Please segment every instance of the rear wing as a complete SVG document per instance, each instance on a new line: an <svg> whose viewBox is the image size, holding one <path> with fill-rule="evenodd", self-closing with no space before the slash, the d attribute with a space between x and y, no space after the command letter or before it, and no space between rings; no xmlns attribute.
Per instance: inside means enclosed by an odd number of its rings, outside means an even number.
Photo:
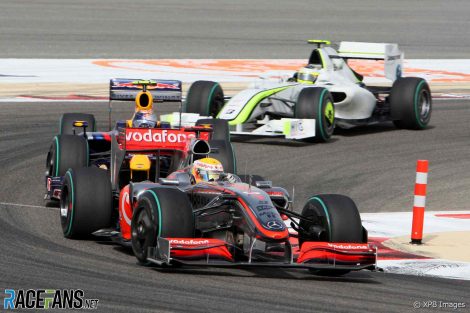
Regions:
<svg viewBox="0 0 470 313"><path fill-rule="evenodd" d="M403 60L404 54L398 49L398 44L384 43L349 42L340 42L338 53L339 56L345 59L356 59L379 60L384 60L384 67L385 77L393 81L402 76L403 68Z"/></svg>
<svg viewBox="0 0 470 313"><path fill-rule="evenodd" d="M150 81L153 83L145 88L152 94L154 101L167 102L178 102L182 101L182 82L177 80L168 80L154 79ZM110 80L109 95L109 100L134 101L137 94L143 90L143 85L138 83L140 79L132 79L114 78Z"/></svg>
<svg viewBox="0 0 470 313"><path fill-rule="evenodd" d="M152 95L153 101L162 102L182 102L182 82L177 80L163 80L159 79L151 80L145 80L121 78L114 78L110 79L109 92L109 103L108 107L109 111L108 125L110 131L112 128L112 101L134 101L140 92L148 92Z"/></svg>

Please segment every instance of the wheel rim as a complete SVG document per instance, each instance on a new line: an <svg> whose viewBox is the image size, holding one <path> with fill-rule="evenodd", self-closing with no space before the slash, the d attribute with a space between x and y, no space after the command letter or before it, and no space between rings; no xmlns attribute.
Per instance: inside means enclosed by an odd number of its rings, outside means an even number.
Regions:
<svg viewBox="0 0 470 313"><path fill-rule="evenodd" d="M426 90L422 90L419 97L418 103L418 107L419 117L421 122L426 122L430 114L431 110L431 103L429 94Z"/></svg>
<svg viewBox="0 0 470 313"><path fill-rule="evenodd" d="M138 214L135 220L132 225L132 229L131 234L132 238L132 242L135 253L142 257L146 256L148 247L152 244L151 241L155 236L152 231L152 221L146 209L142 208Z"/></svg>
<svg viewBox="0 0 470 313"><path fill-rule="evenodd" d="M333 126L334 122L334 113L335 115L333 103L330 101L328 101L325 107L324 113L325 119L325 120L327 123L327 127L329 128Z"/></svg>
<svg viewBox="0 0 470 313"><path fill-rule="evenodd" d="M60 212L61 222L64 232L68 231L67 230L69 217L70 216L70 212L72 208L72 200L68 191L68 187L64 187L61 193L60 202Z"/></svg>

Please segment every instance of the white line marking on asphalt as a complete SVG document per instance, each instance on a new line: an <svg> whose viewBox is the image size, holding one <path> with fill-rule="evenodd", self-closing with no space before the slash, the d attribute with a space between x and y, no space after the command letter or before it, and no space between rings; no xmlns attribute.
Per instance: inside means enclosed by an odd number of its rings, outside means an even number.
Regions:
<svg viewBox="0 0 470 313"><path fill-rule="evenodd" d="M59 208L52 207L40 206L34 205L22 204L14 203L0 202L0 205L9 206L25 207L36 208L42 208L47 209L58 210Z"/></svg>

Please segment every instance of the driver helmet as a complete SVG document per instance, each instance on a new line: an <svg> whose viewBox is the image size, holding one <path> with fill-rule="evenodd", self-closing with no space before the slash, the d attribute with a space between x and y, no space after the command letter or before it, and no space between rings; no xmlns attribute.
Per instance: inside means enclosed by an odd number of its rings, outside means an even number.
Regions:
<svg viewBox="0 0 470 313"><path fill-rule="evenodd" d="M314 84L318 77L320 73L319 72L319 68L314 65L310 64L300 69L297 74L297 82L305 84Z"/></svg>
<svg viewBox="0 0 470 313"><path fill-rule="evenodd" d="M223 167L220 161L213 158L208 157L194 161L191 169L191 173L195 179L195 183L198 183L202 181L207 181L205 182L213 181L217 181L221 175L224 171Z"/></svg>
<svg viewBox="0 0 470 313"><path fill-rule="evenodd" d="M139 111L134 114L132 121L132 127L137 128L154 128L157 124L157 118L155 114L151 111Z"/></svg>

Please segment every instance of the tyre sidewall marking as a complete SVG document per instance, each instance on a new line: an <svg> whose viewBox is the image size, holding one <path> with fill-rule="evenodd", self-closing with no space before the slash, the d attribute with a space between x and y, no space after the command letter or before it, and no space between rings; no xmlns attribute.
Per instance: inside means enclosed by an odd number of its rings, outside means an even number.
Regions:
<svg viewBox="0 0 470 313"><path fill-rule="evenodd" d="M162 219L161 208L160 203L158 197L154 191L152 190L148 190L147 192L151 194L155 200L157 205L158 217L158 225L157 238L160 237L161 237L162 229Z"/></svg>
<svg viewBox="0 0 470 313"><path fill-rule="evenodd" d="M423 90L422 85L424 85L425 81L423 80L421 80L417 87L415 91L414 103L414 107L416 120L420 127L424 128L425 126L421 120L421 115L418 109L418 100L422 90Z"/></svg>
<svg viewBox="0 0 470 313"><path fill-rule="evenodd" d="M55 159L56 157L55 171L55 175L56 177L59 176L59 169L60 149L59 143L58 136L55 136L54 138L56 145L55 154L56 152Z"/></svg>
<svg viewBox="0 0 470 313"><path fill-rule="evenodd" d="M211 105L212 101L211 102L214 93L216 89L219 85L217 82L211 89L209 93L207 105L206 103L206 116L209 116L210 112Z"/></svg>
<svg viewBox="0 0 470 313"><path fill-rule="evenodd" d="M326 94L327 90L328 89L323 89L321 93L319 102L318 107L318 115L317 117L319 121L319 127L322 139L324 140L328 139L327 138L323 129L323 107L323 103L324 95Z"/></svg>
<svg viewBox="0 0 470 313"><path fill-rule="evenodd" d="M66 173L66 176L68 176L70 183L69 198L71 194L71 199L72 207L71 212L68 214L70 215L69 224L67 228L66 236L70 235L73 222L74 212L75 202L74 195L74 191L73 178L69 170Z"/></svg>
<svg viewBox="0 0 470 313"><path fill-rule="evenodd" d="M317 197L313 197L308 200L310 201L314 200L320 203L320 204L325 214L326 220L327 218L328 228L328 232L329 230L328 236L330 243L331 241L332 235L330 219L327 207L326 205L321 198Z"/></svg>

